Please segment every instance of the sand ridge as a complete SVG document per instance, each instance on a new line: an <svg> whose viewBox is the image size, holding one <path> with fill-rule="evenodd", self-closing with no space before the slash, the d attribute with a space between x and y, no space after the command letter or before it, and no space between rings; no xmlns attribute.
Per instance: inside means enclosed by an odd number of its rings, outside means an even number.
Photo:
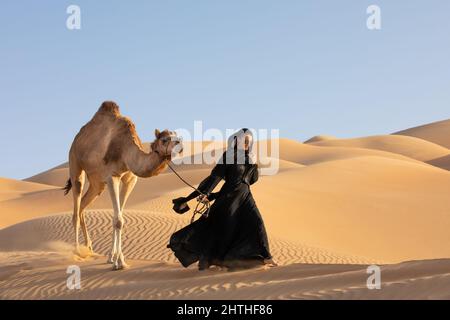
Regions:
<svg viewBox="0 0 450 320"><path fill-rule="evenodd" d="M331 146L363 148L372 149L390 152L403 155L413 159L425 162L449 155L450 155L450 150L442 146L419 138L399 135L380 135L360 138L346 139L337 139L315 142L312 144L318 146Z"/></svg>
<svg viewBox="0 0 450 320"><path fill-rule="evenodd" d="M394 134L399 135L410 136L419 138L438 144L447 148L450 148L450 119L446 119L448 120L439 121L411 128L394 133Z"/></svg>

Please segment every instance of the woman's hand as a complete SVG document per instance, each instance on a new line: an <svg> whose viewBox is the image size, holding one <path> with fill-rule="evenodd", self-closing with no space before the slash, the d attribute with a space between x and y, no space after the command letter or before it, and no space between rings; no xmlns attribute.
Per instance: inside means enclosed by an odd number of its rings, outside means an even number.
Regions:
<svg viewBox="0 0 450 320"><path fill-rule="evenodd" d="M210 200L208 198L207 195L203 194L201 195L197 198L198 203L199 202L206 202Z"/></svg>

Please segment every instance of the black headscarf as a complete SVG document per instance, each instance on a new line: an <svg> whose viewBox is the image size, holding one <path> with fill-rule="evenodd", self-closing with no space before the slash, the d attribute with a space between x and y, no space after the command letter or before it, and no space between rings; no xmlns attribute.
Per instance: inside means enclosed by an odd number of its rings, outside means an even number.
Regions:
<svg viewBox="0 0 450 320"><path fill-rule="evenodd" d="M243 128L235 133L229 137L224 161L228 164L255 164L255 157L253 153L253 147L254 143L253 134L249 129ZM249 145L248 150L245 150L245 140L246 136L250 136L251 140Z"/></svg>

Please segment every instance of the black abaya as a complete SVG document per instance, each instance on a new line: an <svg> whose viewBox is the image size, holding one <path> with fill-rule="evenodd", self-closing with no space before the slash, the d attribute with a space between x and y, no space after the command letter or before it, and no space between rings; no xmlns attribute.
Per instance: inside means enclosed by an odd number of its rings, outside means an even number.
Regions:
<svg viewBox="0 0 450 320"><path fill-rule="evenodd" d="M245 164L226 164L226 152L222 160L212 171L211 175L200 184L199 189L202 193L206 194L210 200L215 199L208 217L203 217L185 228L172 235L169 246L183 266L187 267L200 260L208 265L216 265L230 267L250 266L262 264L271 258L267 236L264 224L249 187L258 180L258 166L249 162L247 157ZM218 193L210 194L222 179L226 181ZM178 201L186 202L198 196L199 192L194 192L187 198L178 199Z"/></svg>

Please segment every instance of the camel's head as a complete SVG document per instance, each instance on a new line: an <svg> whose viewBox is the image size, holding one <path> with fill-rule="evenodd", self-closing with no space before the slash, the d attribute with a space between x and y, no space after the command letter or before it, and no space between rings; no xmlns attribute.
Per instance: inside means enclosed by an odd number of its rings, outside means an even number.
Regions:
<svg viewBox="0 0 450 320"><path fill-rule="evenodd" d="M156 128L155 133L156 140L151 144L152 151L157 152L162 155L168 158L168 159L172 159L172 157L177 155L183 152L183 146L181 138L177 136L175 132L167 130L161 131Z"/></svg>

